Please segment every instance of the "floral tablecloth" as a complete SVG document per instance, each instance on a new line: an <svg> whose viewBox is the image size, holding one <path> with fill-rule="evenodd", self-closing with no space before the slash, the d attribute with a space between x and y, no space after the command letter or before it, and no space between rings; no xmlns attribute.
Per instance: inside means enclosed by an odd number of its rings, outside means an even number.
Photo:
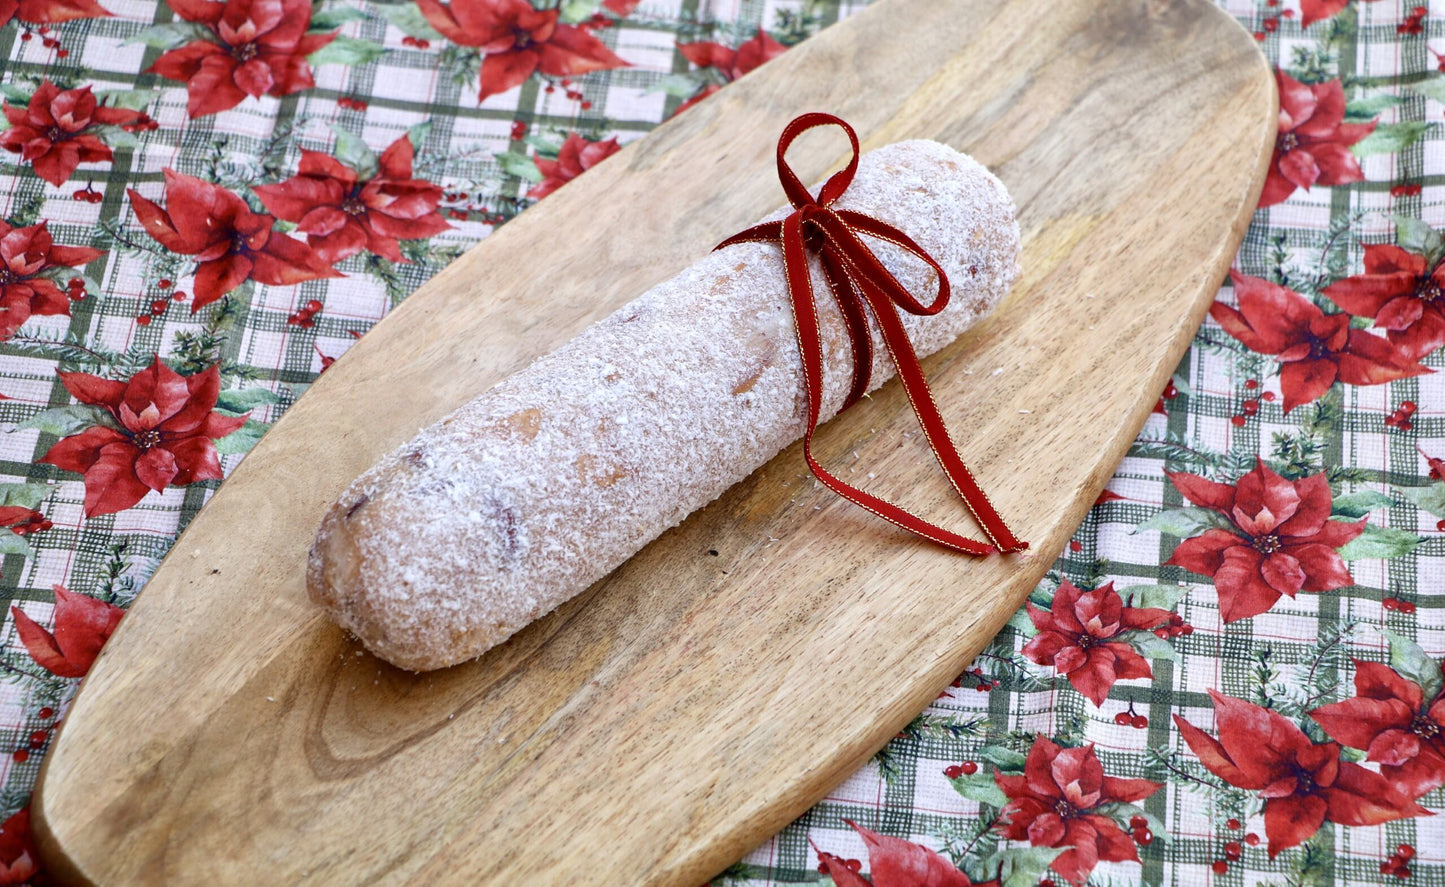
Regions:
<svg viewBox="0 0 1445 887"><path fill-rule="evenodd" d="M1263 203L1218 302L1125 462L1029 605L937 702L825 801L713 881L732 884L943 885L1245 885L1445 884L1445 638L1445 374L1445 239L1445 11L1393 0L1227 0L1279 69L1280 133ZM863 4L825 0L0 0L3 114L0 163L0 585L9 604L0 656L0 885L43 880L29 835L27 806L37 770L78 681L176 535L260 435L358 335L464 249L633 139Z"/></svg>

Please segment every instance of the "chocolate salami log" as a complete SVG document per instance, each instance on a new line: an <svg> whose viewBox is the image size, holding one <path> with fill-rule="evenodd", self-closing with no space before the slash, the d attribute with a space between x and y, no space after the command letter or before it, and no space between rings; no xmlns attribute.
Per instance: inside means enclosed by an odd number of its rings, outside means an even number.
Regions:
<svg viewBox="0 0 1445 887"><path fill-rule="evenodd" d="M375 654L403 668L427 671L476 657L580 592L801 437L806 421L806 399L781 253L773 244L743 243L711 253L414 437L356 480L324 517L310 555L309 594ZM920 356L944 347L1001 301L1016 273L1020 237L1010 198L1001 183L972 159L936 142L909 140L865 154L852 185L834 207L870 214L906 232L939 262L953 286L950 305L933 317L902 316ZM849 390L851 354L845 324L813 259L825 358L824 420L838 412ZM913 294L930 301L938 283L930 267L890 243L868 240L876 255ZM894 373L880 335L874 327L874 388Z"/></svg>

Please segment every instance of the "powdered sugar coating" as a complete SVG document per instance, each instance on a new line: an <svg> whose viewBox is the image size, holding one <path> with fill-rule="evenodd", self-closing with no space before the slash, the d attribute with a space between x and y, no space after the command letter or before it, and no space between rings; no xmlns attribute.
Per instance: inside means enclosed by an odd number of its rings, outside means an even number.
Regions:
<svg viewBox="0 0 1445 887"><path fill-rule="evenodd" d="M802 436L806 416L801 370L780 250L772 244L742 244L711 253L422 432L356 480L326 515L311 553L309 593L377 655L403 668L427 670L474 658L583 590ZM1020 238L1011 200L1000 182L972 159L936 142L908 140L865 154L854 182L835 206L872 214L909 234L941 264L953 285L952 301L934 318L902 317L920 356L942 348L988 312L1006 293L1016 273ZM843 322L815 261L812 269L825 351L824 419L834 416L847 393L852 362ZM870 238L868 244L909 290L929 301L936 285L933 270L896 247ZM894 371L876 327L873 388Z"/></svg>

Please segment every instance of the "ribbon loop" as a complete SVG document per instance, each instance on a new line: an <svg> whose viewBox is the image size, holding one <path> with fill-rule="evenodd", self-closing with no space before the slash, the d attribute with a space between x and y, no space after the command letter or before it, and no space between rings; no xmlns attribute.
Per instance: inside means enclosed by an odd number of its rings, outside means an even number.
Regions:
<svg viewBox="0 0 1445 887"><path fill-rule="evenodd" d="M1028 543L1017 539L991 504L954 447L897 310L930 317L946 309L952 292L944 269L919 244L891 225L860 212L831 208L854 180L860 157L860 143L853 127L833 115L815 112L798 116L784 130L776 147L779 179L794 211L781 221L760 224L725 239L716 249L743 242L767 242L781 245L803 369L809 417L804 437L804 456L815 476L838 495L915 534L961 553L977 556L1026 550ZM852 352L852 380L843 411L860 399L868 389L873 361L873 340L866 315L871 311L923 433L942 469L992 544L987 544L950 532L835 477L816 461L810 446L820 418L823 396L823 349L808 259L809 254L817 255L830 290L844 319ZM830 176L814 198L786 162L787 150L798 136L809 129L828 125L841 127L850 139L853 155L845 168ZM860 233L890 242L928 264L938 278L936 294L927 304L908 291L863 242Z"/></svg>

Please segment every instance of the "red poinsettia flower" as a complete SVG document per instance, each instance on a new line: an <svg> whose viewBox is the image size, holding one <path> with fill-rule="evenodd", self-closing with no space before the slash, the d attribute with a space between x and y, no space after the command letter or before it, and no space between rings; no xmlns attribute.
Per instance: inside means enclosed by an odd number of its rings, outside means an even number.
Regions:
<svg viewBox="0 0 1445 887"><path fill-rule="evenodd" d="M1339 185L1364 180L1358 158L1348 149L1373 132L1376 123L1349 124L1343 123L1346 102L1342 85L1338 79L1324 83L1304 85L1279 69L1277 76L1280 105L1277 142L1259 205L1264 208L1282 202L1298 188L1310 189L1314 184Z"/></svg>
<svg viewBox="0 0 1445 887"><path fill-rule="evenodd" d="M192 312L220 298L250 278L267 285L288 285L319 278L343 276L309 246L285 234L273 230L274 217L253 212L242 198L227 189L165 168L167 207L163 209L131 188L127 190L136 215L151 237L173 252L197 257Z"/></svg>
<svg viewBox="0 0 1445 887"><path fill-rule="evenodd" d="M620 17L624 17L632 13L642 0L603 0L602 7L607 9L611 12Z"/></svg>
<svg viewBox="0 0 1445 887"><path fill-rule="evenodd" d="M42 513L33 509L21 506L0 506L0 526L19 536L25 536L51 528L53 524L45 518Z"/></svg>
<svg viewBox="0 0 1445 887"><path fill-rule="evenodd" d="M48 80L44 80L24 107L4 103L4 115L12 127L0 135L0 146L31 163L37 175L56 186L63 184L80 163L110 161L113 157L113 150L89 129L102 125L123 125L140 120L141 114L136 111L99 105L89 85L77 89L61 90Z"/></svg>
<svg viewBox="0 0 1445 887"><path fill-rule="evenodd" d="M603 43L582 28L558 23L558 9L538 10L525 0L456 0L445 6L438 0L417 0L417 6L432 26L455 44L479 48L484 56L480 72L479 102L521 85L535 72L554 77L571 77L594 71L629 66Z"/></svg>
<svg viewBox="0 0 1445 887"><path fill-rule="evenodd" d="M37 664L59 677L82 677L88 672L106 641L114 631L125 611L108 603L66 590L57 583L53 588L55 597L54 616L55 632L47 631L17 607L12 606L11 611L18 635Z"/></svg>
<svg viewBox="0 0 1445 887"><path fill-rule="evenodd" d="M1307 27L1315 22L1335 16L1349 4L1350 0L1300 0L1301 20L1302 27ZM1374 0L1361 0L1361 2L1374 2Z"/></svg>
<svg viewBox="0 0 1445 887"><path fill-rule="evenodd" d="M198 39L163 53L147 71L187 84L189 116L193 118L225 111L238 105L248 96L283 96L316 86L307 57L332 41L336 33L307 34L312 14L312 0L166 0L169 6L180 18L206 26L212 33L214 39Z"/></svg>
<svg viewBox="0 0 1445 887"><path fill-rule="evenodd" d="M1028 840L1032 846L1071 847L1055 859L1051 868L1075 884L1083 884L1099 861L1138 861L1135 843L1112 818L1092 811L1111 802L1137 802L1152 795L1162 784L1140 779L1115 778L1105 774L1092 746L1064 749L1043 736L1037 736L1027 756L1023 775L1008 775L995 770L996 782L1010 800L1001 812L1007 821L998 828L1010 840Z"/></svg>
<svg viewBox="0 0 1445 887"><path fill-rule="evenodd" d="M279 218L297 224L299 230L307 234L307 242L326 263L336 263L365 249L394 262L404 262L398 240L428 238L452 227L435 211L443 195L440 186L412 176L413 148L409 136L401 136L379 156L379 174L362 182L356 171L325 153L303 149L298 174L284 183L253 187L264 206Z"/></svg>
<svg viewBox="0 0 1445 887"><path fill-rule="evenodd" d="M1264 817L1270 858L1312 837L1326 820L1342 825L1371 825L1430 813L1399 792L1383 776L1340 758L1340 747L1336 742L1315 743L1294 723L1274 711L1210 690L1220 739L1213 738L1178 715L1173 718L1186 742L1207 769L1235 787L1259 791L1264 801Z"/></svg>
<svg viewBox="0 0 1445 887"><path fill-rule="evenodd" d="M104 251L86 247L71 247L55 244L45 222L15 229L0 219L0 341L10 338L31 315L70 315L70 301L51 276L57 268L69 269L87 264L102 255Z"/></svg>
<svg viewBox="0 0 1445 887"><path fill-rule="evenodd" d="M0 0L0 27L8 24L15 19L30 24L55 24L78 19L108 17L114 15L92 0Z"/></svg>
<svg viewBox="0 0 1445 887"><path fill-rule="evenodd" d="M1283 596L1294 597L1298 592L1324 592L1347 586L1354 580L1336 549L1362 534L1366 521L1354 523L1331 520L1332 495L1324 473L1291 482L1260 462L1232 486L1183 472L1165 472L1178 490L1193 504L1219 512L1231 523L1232 529L1210 529L1180 543L1166 563L1213 578L1220 602L1221 615L1226 623L1265 613Z"/></svg>
<svg viewBox="0 0 1445 887"><path fill-rule="evenodd" d="M1445 263L1438 263L1431 269L1424 257L1387 244L1365 245L1364 265L1366 273L1339 281L1326 288L1323 293L1350 314L1375 319L1375 325L1386 330L1386 337L1407 357L1418 360L1445 344Z"/></svg>
<svg viewBox="0 0 1445 887"><path fill-rule="evenodd" d="M38 855L31 832L29 820L30 809L28 804L0 824L0 887L12 887L26 883L40 873Z"/></svg>
<svg viewBox="0 0 1445 887"><path fill-rule="evenodd" d="M1240 309L1215 301L1209 314L1231 335L1257 353L1277 356L1281 364L1280 376L1284 412L1322 397L1336 381L1354 385L1375 385L1432 372L1412 359L1392 343L1371 333L1351 328L1349 314L1327 315L1306 296L1275 283L1230 271Z"/></svg>
<svg viewBox="0 0 1445 887"><path fill-rule="evenodd" d="M1060 675L1066 675L1074 688L1100 706L1117 680L1153 677L1150 665L1129 643L1115 639L1123 632L1131 630L1150 630L1169 621L1170 612L1162 609L1126 607L1111 583L1086 593L1065 579L1055 593L1050 611L1044 611L1031 603L1027 604L1028 613L1039 633L1024 646L1022 653L1039 665L1052 665Z"/></svg>
<svg viewBox="0 0 1445 887"><path fill-rule="evenodd" d="M1417 798L1445 783L1445 693L1437 694L1434 700L1426 700L1422 687L1383 664L1356 660L1355 693L1353 698L1313 710L1310 715L1330 737L1349 747L1367 750L1367 759L1381 764L1381 775L1408 797Z"/></svg>
<svg viewBox="0 0 1445 887"><path fill-rule="evenodd" d="M849 867L846 861L834 854L816 850L821 867L830 876L837 887L997 887L997 880L975 884L948 860L929 848L898 838L878 834L845 818L846 823L858 833L868 850L871 881Z"/></svg>
<svg viewBox="0 0 1445 887"><path fill-rule="evenodd" d="M157 356L151 365L124 383L83 373L59 373L62 383L78 401L104 408L117 426L96 425L59 441L39 460L85 476L85 510L88 517L117 512L137 504L150 491L223 477L214 441L242 427L247 416L230 417L213 411L221 388L218 366L186 378L167 367Z"/></svg>
<svg viewBox="0 0 1445 887"><path fill-rule="evenodd" d="M616 137L598 142L589 141L575 133L571 133L564 142L556 159L552 160L539 156L534 157L535 164L544 177L541 182L529 189L528 196L534 198L543 198L584 172L620 150Z"/></svg>
<svg viewBox="0 0 1445 887"><path fill-rule="evenodd" d="M732 82L786 51L787 47L773 39L760 28L755 37L734 49L715 42L705 41L678 45L678 50L691 62L699 67L716 69L726 82ZM679 114L720 90L721 86L716 83L708 83L703 89L683 103L675 113Z"/></svg>

